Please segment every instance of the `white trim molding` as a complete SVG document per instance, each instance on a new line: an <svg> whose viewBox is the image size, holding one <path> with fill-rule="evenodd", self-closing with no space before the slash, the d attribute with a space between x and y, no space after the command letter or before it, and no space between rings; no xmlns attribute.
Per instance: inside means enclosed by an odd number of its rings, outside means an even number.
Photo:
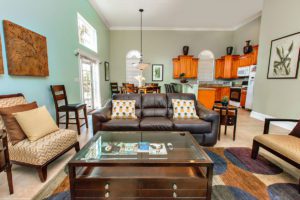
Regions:
<svg viewBox="0 0 300 200"><path fill-rule="evenodd" d="M288 130L292 130L295 127L296 123L294 122L271 122L271 124ZM275 117L268 115L263 114L258 112L252 111L250 115L251 117L261 121L265 121L266 118L275 118Z"/></svg>

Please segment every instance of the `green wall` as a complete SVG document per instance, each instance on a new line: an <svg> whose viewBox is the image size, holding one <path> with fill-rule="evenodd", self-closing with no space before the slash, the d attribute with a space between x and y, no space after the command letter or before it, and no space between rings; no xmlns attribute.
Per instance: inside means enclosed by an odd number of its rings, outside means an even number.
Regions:
<svg viewBox="0 0 300 200"><path fill-rule="evenodd" d="M153 64L164 64L164 81L159 83L162 87L164 83L174 82L173 77L173 70L172 59L182 54L182 47L186 45L190 46L190 50L189 54L197 57L202 50L210 50L214 53L216 57L220 57L226 53L226 47L232 45L233 41L233 31L144 31L144 40L143 47L144 61ZM128 31L130 30L118 31L111 31L110 40L110 53L112 81L116 81L120 84L126 80L126 54L131 50L140 50L140 38L139 31ZM146 79L146 82L152 82L151 67L144 71L144 75Z"/></svg>
<svg viewBox="0 0 300 200"><path fill-rule="evenodd" d="M300 99L300 85L299 74L297 79L281 80L267 79L267 73L269 61L270 49L271 40L300 31L300 11L299 13L300 4L300 0L265 0L262 14L262 18L260 38L260 47L258 61L258 65L254 91L254 111L275 117L292 118L300 118L300 112L299 106Z"/></svg>
<svg viewBox="0 0 300 200"><path fill-rule="evenodd" d="M259 42L259 38L261 21L261 17L258 17L249 23L241 27L235 31L234 32L234 39L233 43L236 49L235 49L237 54L243 54L243 48L245 45L246 44L245 41L250 40L252 45L257 45Z"/></svg>
<svg viewBox="0 0 300 200"><path fill-rule="evenodd" d="M51 112L54 113L54 106L49 86L52 84L63 84L66 86L69 100L70 103L80 101L80 94L78 78L79 76L79 68L78 59L74 54L74 50L80 48L87 52L93 54L89 50L79 45L77 30L77 11L96 28L98 36L98 54L94 55L102 61L109 61L109 31L100 19L100 18L87 0L20 0L0 0L0 18L1 24L0 29L0 33L2 37L2 44L5 70L5 74L0 76L0 94L5 94L21 92L25 95L28 101L37 101L39 105L46 105ZM7 65L3 37L3 28L2 21L4 18L43 35L47 37L49 66L50 76L45 78L24 77L14 76L9 76L7 72ZM102 64L100 67L101 92L102 102L105 102L109 98L108 83L104 81L104 68Z"/></svg>

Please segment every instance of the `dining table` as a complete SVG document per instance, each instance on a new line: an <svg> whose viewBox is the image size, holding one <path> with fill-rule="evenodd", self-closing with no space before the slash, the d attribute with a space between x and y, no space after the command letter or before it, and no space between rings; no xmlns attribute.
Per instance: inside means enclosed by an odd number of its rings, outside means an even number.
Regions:
<svg viewBox="0 0 300 200"><path fill-rule="evenodd" d="M161 86L135 86L134 89L135 92L134 93L144 94L151 93L160 93L161 91ZM120 89L121 93L125 93L123 94L127 93L126 87L124 86L120 86ZM150 91L152 92L149 92Z"/></svg>

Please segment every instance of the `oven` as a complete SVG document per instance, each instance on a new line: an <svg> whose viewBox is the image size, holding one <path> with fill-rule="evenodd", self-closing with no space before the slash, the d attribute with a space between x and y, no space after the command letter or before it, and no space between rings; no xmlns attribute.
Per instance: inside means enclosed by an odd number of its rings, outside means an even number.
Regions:
<svg viewBox="0 0 300 200"><path fill-rule="evenodd" d="M241 92L242 88L240 87L231 87L230 90L230 99L231 101L240 102L241 98Z"/></svg>

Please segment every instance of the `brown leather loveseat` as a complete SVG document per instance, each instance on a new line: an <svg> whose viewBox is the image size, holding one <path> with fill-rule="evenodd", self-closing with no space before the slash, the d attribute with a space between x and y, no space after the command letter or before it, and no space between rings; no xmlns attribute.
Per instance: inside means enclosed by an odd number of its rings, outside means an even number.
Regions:
<svg viewBox="0 0 300 200"><path fill-rule="evenodd" d="M202 146L211 146L215 145L217 141L219 122L219 114L211 110L206 109L205 107L197 102L194 94L183 94L172 94L118 94L113 96L113 100L136 100L136 115L139 119L111 119L112 109L112 104L110 100L102 109L96 111L92 114L93 122L93 128L94 134L98 131L176 131L189 131ZM193 100L195 101L197 114L201 119L173 119L173 114L172 99Z"/></svg>

